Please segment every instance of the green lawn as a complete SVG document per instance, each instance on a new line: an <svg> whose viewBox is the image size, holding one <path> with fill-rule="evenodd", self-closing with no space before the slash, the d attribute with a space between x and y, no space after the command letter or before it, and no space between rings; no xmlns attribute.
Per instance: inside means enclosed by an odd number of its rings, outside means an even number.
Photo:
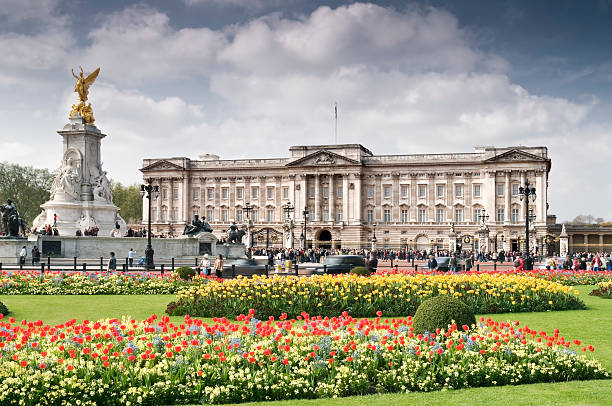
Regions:
<svg viewBox="0 0 612 406"><path fill-rule="evenodd" d="M302 405L306 406L317 405L373 405L440 404L452 404L547 405L604 405L612 403L612 380L498 387L427 393L394 394L365 396L334 399L257 403L248 403L257 406ZM112 318L129 315L137 319L144 319L153 314L163 315L167 303L174 299L173 295L93 296L22 296L0 295L0 301L4 302L16 319L40 320L50 324L59 324L71 318L84 319ZM483 315L500 321L517 320L533 329L551 331L558 327L565 339L580 339L583 343L593 345L596 350L592 356L599 360L608 370L612 371L612 340L609 335L612 327L612 300L589 296L592 286L577 287L588 308L584 310L556 312ZM171 317L174 322L180 321L183 317Z"/></svg>

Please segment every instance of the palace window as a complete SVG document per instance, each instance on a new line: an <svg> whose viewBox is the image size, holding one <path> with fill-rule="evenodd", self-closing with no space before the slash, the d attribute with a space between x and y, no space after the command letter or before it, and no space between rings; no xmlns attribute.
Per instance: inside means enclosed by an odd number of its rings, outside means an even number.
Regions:
<svg viewBox="0 0 612 406"><path fill-rule="evenodd" d="M206 212L206 218L209 222L213 222L213 211L212 209L208 209Z"/></svg>
<svg viewBox="0 0 612 406"><path fill-rule="evenodd" d="M267 187L266 192L266 197L269 201L270 200L274 199L274 187Z"/></svg>
<svg viewBox="0 0 612 406"><path fill-rule="evenodd" d="M496 221L499 222L503 222L504 220L504 209L502 208L498 208L496 212Z"/></svg>
<svg viewBox="0 0 612 406"><path fill-rule="evenodd" d="M404 209L402 210L401 211L401 220L403 223L407 223L408 221L408 210Z"/></svg>
<svg viewBox="0 0 612 406"><path fill-rule="evenodd" d="M373 223L374 219L373 212L373 210L369 209L367 211L367 222L369 223Z"/></svg>
<svg viewBox="0 0 612 406"><path fill-rule="evenodd" d="M328 198L329 196L329 188L326 186L325 185L322 189L323 194L323 198Z"/></svg>
<svg viewBox="0 0 612 406"><path fill-rule="evenodd" d="M459 184L455 185L455 197L458 198L462 198L463 196L463 185Z"/></svg>
<svg viewBox="0 0 612 406"><path fill-rule="evenodd" d="M474 223L478 223L480 221L480 217L482 212L480 208L477 208L473 210L473 221Z"/></svg>
<svg viewBox="0 0 612 406"><path fill-rule="evenodd" d="M436 194L438 198L443 198L445 194L445 186L443 185L437 185L436 190Z"/></svg>
<svg viewBox="0 0 612 406"><path fill-rule="evenodd" d="M229 188L225 187L223 187L221 191L222 193L222 198L223 200L227 200L229 196Z"/></svg>
<svg viewBox="0 0 612 406"><path fill-rule="evenodd" d="M443 209L437 209L436 212L436 221L439 223L443 223L445 220L445 210Z"/></svg>
<svg viewBox="0 0 612 406"><path fill-rule="evenodd" d="M370 186L368 187L367 188L367 197L369 198L373 198L374 196L374 188Z"/></svg>
<svg viewBox="0 0 612 406"><path fill-rule="evenodd" d="M309 198L314 199L315 197L315 188L314 186L310 186L309 189Z"/></svg>
<svg viewBox="0 0 612 406"><path fill-rule="evenodd" d="M343 198L343 188L342 186L338 186L337 189L337 197L339 198Z"/></svg>
<svg viewBox="0 0 612 406"><path fill-rule="evenodd" d="M456 209L455 212L455 222L459 223L463 221L463 209Z"/></svg>
<svg viewBox="0 0 612 406"><path fill-rule="evenodd" d="M391 221L391 213L390 209L385 209L383 212L383 221L387 223Z"/></svg>
<svg viewBox="0 0 612 406"><path fill-rule="evenodd" d="M259 212L257 208L255 208L252 212L252 218L253 222L258 222L259 220L258 221L258 216Z"/></svg>
<svg viewBox="0 0 612 406"><path fill-rule="evenodd" d="M226 209L222 209L221 212L221 221L224 223L228 223L228 210Z"/></svg>
<svg viewBox="0 0 612 406"><path fill-rule="evenodd" d="M274 220L274 209L267 209L266 212L266 221L269 222L273 222Z"/></svg>
<svg viewBox="0 0 612 406"><path fill-rule="evenodd" d="M387 185L383 186L383 196L386 198L390 198L391 196L391 186Z"/></svg>
<svg viewBox="0 0 612 406"><path fill-rule="evenodd" d="M511 211L511 221L513 224L517 224L519 221L519 209L515 208L514 207Z"/></svg>
<svg viewBox="0 0 612 406"><path fill-rule="evenodd" d="M244 188L242 187L240 187L236 189L236 196L237 200L242 200L244 196Z"/></svg>
<svg viewBox="0 0 612 406"><path fill-rule="evenodd" d="M481 185L477 184L475 185L473 185L473 197L477 198L481 197Z"/></svg>
<svg viewBox="0 0 612 406"><path fill-rule="evenodd" d="M199 188L193 188L192 192L193 198L193 200L199 200Z"/></svg>
<svg viewBox="0 0 612 406"><path fill-rule="evenodd" d="M167 220L168 222L168 209L166 208L162 208L161 215L162 213L162 221L166 222Z"/></svg>
<svg viewBox="0 0 612 406"><path fill-rule="evenodd" d="M422 223L426 221L426 213L425 209L419 209L418 212L418 221Z"/></svg>
<svg viewBox="0 0 612 406"><path fill-rule="evenodd" d="M425 198L426 196L426 185L418 185L418 197L421 198Z"/></svg>
<svg viewBox="0 0 612 406"><path fill-rule="evenodd" d="M172 219L173 221L177 221L178 219L178 208L177 210L176 208L172 210Z"/></svg>
<svg viewBox="0 0 612 406"><path fill-rule="evenodd" d="M400 191L401 193L401 197L404 198L408 198L408 189L409 191L408 185L401 185Z"/></svg>
<svg viewBox="0 0 612 406"><path fill-rule="evenodd" d="M251 199L258 199L258 192L259 188L257 187L252 187L251 190Z"/></svg>
<svg viewBox="0 0 612 406"><path fill-rule="evenodd" d="M283 199L288 199L289 197L289 188L287 187L283 187L282 192Z"/></svg>
<svg viewBox="0 0 612 406"><path fill-rule="evenodd" d="M337 212L337 220L338 222L342 222L343 220L343 213L342 209L338 209Z"/></svg>
<svg viewBox="0 0 612 406"><path fill-rule="evenodd" d="M154 221L158 221L158 215L157 210L156 208L152 208L151 216L151 220Z"/></svg>
<svg viewBox="0 0 612 406"><path fill-rule="evenodd" d="M163 200L167 200L168 198L168 192L167 188L163 188L162 191L162 198Z"/></svg>
<svg viewBox="0 0 612 406"><path fill-rule="evenodd" d="M178 200L179 196L179 192L178 188L174 188L173 191L173 198L174 200Z"/></svg>
<svg viewBox="0 0 612 406"><path fill-rule="evenodd" d="M237 209L236 212L236 218L239 223L243 221L243 211L241 209Z"/></svg>
<svg viewBox="0 0 612 406"><path fill-rule="evenodd" d="M322 221L326 222L329 221L329 212L328 210L324 210L322 213Z"/></svg>
<svg viewBox="0 0 612 406"><path fill-rule="evenodd" d="M497 184L497 196L499 197L503 197L504 195L504 185L502 184Z"/></svg>
<svg viewBox="0 0 612 406"><path fill-rule="evenodd" d="M519 192L519 185L517 184L512 184L512 196L518 196Z"/></svg>
<svg viewBox="0 0 612 406"><path fill-rule="evenodd" d="M207 188L207 200L211 201L214 200L214 188Z"/></svg>

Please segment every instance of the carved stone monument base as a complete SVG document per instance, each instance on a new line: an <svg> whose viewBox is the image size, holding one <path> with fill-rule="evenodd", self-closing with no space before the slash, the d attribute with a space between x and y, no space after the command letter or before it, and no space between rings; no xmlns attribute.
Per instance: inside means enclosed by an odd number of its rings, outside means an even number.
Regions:
<svg viewBox="0 0 612 406"><path fill-rule="evenodd" d="M123 236L126 226L125 222L119 214L119 208L113 204L110 183L102 167L101 154L101 140L106 137L97 127L88 123L78 113L70 117L69 122L57 133L63 138L63 151L60 170L52 183L50 200L41 206L44 211L34 220L33 227L39 231L47 225L56 228L61 236L75 236L77 229L83 232L87 229L98 228L98 236ZM115 228L118 223L119 229Z"/></svg>

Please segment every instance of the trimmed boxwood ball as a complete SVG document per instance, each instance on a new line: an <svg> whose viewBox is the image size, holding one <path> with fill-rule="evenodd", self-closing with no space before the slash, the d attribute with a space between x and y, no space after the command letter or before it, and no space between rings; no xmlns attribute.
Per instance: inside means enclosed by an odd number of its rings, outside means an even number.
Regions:
<svg viewBox="0 0 612 406"><path fill-rule="evenodd" d="M362 276L370 276L371 273L366 267L360 266L356 267L355 267L350 270L350 273Z"/></svg>
<svg viewBox="0 0 612 406"><path fill-rule="evenodd" d="M186 280L190 280L194 277L196 273L194 269L190 267L186 266L184 266L176 269L176 271L181 279Z"/></svg>
<svg viewBox="0 0 612 406"><path fill-rule="evenodd" d="M0 302L0 315L1 313L4 317L5 316L9 314L9 310L8 309L4 303Z"/></svg>
<svg viewBox="0 0 612 406"><path fill-rule="evenodd" d="M415 333L434 332L437 328L447 330L449 325L454 321L457 326L467 325L470 326L476 323L475 316L470 307L456 298L444 295L440 295L423 301L417 310L413 319L413 326Z"/></svg>

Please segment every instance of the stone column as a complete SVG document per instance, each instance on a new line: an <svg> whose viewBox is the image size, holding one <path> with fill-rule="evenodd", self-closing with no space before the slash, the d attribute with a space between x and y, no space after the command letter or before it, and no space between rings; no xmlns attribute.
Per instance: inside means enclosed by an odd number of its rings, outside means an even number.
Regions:
<svg viewBox="0 0 612 406"><path fill-rule="evenodd" d="M228 194L229 192L228 207L228 219L230 222L236 220L236 199L235 192L236 182L236 178L237 177L233 176L229 178L229 189Z"/></svg>
<svg viewBox="0 0 612 406"><path fill-rule="evenodd" d="M584 251L586 252L590 251L589 250L588 244L589 246L588 237L590 235L585 233L584 236Z"/></svg>
<svg viewBox="0 0 612 406"><path fill-rule="evenodd" d="M335 209L335 189L334 174L330 174L329 176L328 191L328 220L333 223L335 222L334 211L335 213L334 207Z"/></svg>
<svg viewBox="0 0 612 406"><path fill-rule="evenodd" d="M173 212L175 204L174 199L174 178L170 178L170 180L168 190L168 223L171 223L170 224L174 221L173 216Z"/></svg>
<svg viewBox="0 0 612 406"><path fill-rule="evenodd" d="M302 206L299 215L303 222L305 220L303 216L303 210L308 208L308 193L307 186L308 188L307 175L305 174L301 176L301 178L300 182Z"/></svg>
<svg viewBox="0 0 612 406"><path fill-rule="evenodd" d="M346 172L343 176L342 182L343 192L342 202L343 206L343 222L347 223L349 218L349 207L348 203L349 199L348 197L349 193L349 176Z"/></svg>
<svg viewBox="0 0 612 406"><path fill-rule="evenodd" d="M354 174L355 183L354 204L355 208L354 213L354 218L357 224L361 222L361 203L362 199L361 190L361 174Z"/></svg>
<svg viewBox="0 0 612 406"><path fill-rule="evenodd" d="M483 185L484 190L480 190L483 197L483 201L484 207L489 214L491 219L495 222L497 222L496 199L496 171L491 171L486 173L486 178ZM506 248L503 249L507 252ZM504 243L504 248L506 245Z"/></svg>
<svg viewBox="0 0 612 406"><path fill-rule="evenodd" d="M214 194L214 201L213 199L214 204L213 213L214 221L217 222L221 222L221 210L220 206L221 198L221 183L220 185L221 178L219 177L215 177Z"/></svg>
<svg viewBox="0 0 612 406"><path fill-rule="evenodd" d="M568 250L572 250L569 252L573 251L574 246L573 235L569 235L569 243Z"/></svg>
<svg viewBox="0 0 612 406"><path fill-rule="evenodd" d="M158 178L156 181L159 186L160 191L160 195L156 202L157 214L157 218L153 217L152 221L157 223L161 222L161 214L162 206L163 196L161 195L163 187L163 178Z"/></svg>
<svg viewBox="0 0 612 406"><path fill-rule="evenodd" d="M399 173L392 173L392 187L391 194L392 192L391 209L391 220L394 222L400 222L401 218L400 210L399 205L400 194L399 177Z"/></svg>
<svg viewBox="0 0 612 406"><path fill-rule="evenodd" d="M321 220L321 199L320 176L317 172L314 179L315 185L315 193L314 214L314 221L317 222Z"/></svg>
<svg viewBox="0 0 612 406"><path fill-rule="evenodd" d="M519 221L523 224L525 223L525 219L527 214L525 211L525 207L524 202L521 202L520 207L520 216ZM520 173L520 183L519 187L523 187L525 186L526 176L526 172L527 171L523 170Z"/></svg>
<svg viewBox="0 0 612 406"><path fill-rule="evenodd" d="M188 173L184 173L183 180L182 189L183 187L182 199L181 197L183 210L182 211L182 219L180 219L186 223L190 220L189 210L192 205L193 199L192 193L190 189L190 181Z"/></svg>
<svg viewBox="0 0 612 406"><path fill-rule="evenodd" d="M447 173L446 178L447 180L445 188L446 212L446 221L454 222L453 203L453 191L454 185L452 175L453 174Z"/></svg>
<svg viewBox="0 0 612 406"><path fill-rule="evenodd" d="M284 220L284 212L282 206L283 206L282 199L282 176L275 176L275 198L274 200L276 217L276 221L279 221L280 218L282 223Z"/></svg>
<svg viewBox="0 0 612 406"><path fill-rule="evenodd" d="M509 224L511 219L511 215L510 211L511 205L511 191L510 176L510 172L506 170L505 175L505 186L504 190L505 190L504 202L505 200L504 209L505 224Z"/></svg>
<svg viewBox="0 0 612 406"><path fill-rule="evenodd" d="M603 234L599 234L599 250L603 252L604 250L604 236Z"/></svg>
<svg viewBox="0 0 612 406"><path fill-rule="evenodd" d="M258 218L260 222L264 223L267 221L266 216L266 200L267 196L266 185L266 176L259 176L259 182L258 207Z"/></svg>

